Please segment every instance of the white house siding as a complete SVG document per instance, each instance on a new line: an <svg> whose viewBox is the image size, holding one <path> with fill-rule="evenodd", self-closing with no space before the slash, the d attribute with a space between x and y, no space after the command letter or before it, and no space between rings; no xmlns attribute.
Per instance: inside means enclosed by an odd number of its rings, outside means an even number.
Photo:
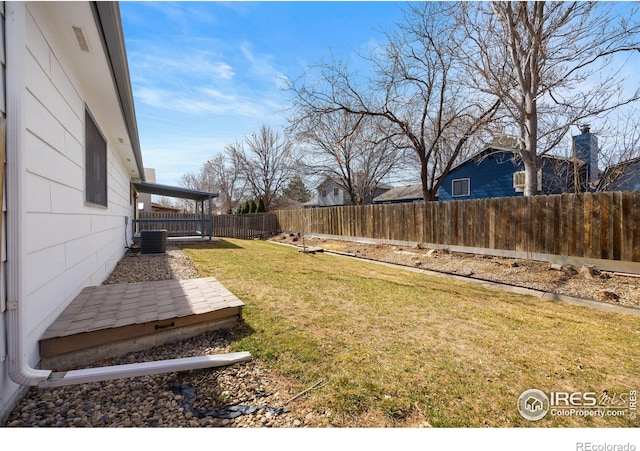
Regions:
<svg viewBox="0 0 640 451"><path fill-rule="evenodd" d="M332 181L325 181L318 189L318 206L338 206L345 205L345 194L344 190ZM326 195L323 195L323 190L326 190ZM333 193L337 187L337 194Z"/></svg>
<svg viewBox="0 0 640 451"><path fill-rule="evenodd" d="M47 22L47 17L37 4L27 3L26 106L25 110L26 172L27 185L37 189L29 190L26 201L26 269L27 323L31 332L29 339L35 343L44 331L84 286L101 284L125 251L125 217L131 217L133 210L130 193L130 181L125 167L111 145L116 140L100 123L100 105L88 105L108 143L108 208L88 205L84 202L84 133L85 101L89 96L75 80L71 66L58 46L54 35L46 31L53 28ZM33 359L37 361L35 345Z"/></svg>
<svg viewBox="0 0 640 451"><path fill-rule="evenodd" d="M84 287L101 284L125 252L126 216L129 221L133 213L129 176L125 166L112 145L118 140L106 126L101 104L90 104L91 93L85 91L73 71L82 69L73 67L58 40L59 33L72 32L50 22L42 3L26 3L26 32L24 116L25 215L24 234L25 249L21 264L25 279L23 306L26 347L30 363L35 367L39 361L38 340L45 330ZM108 144L108 208L85 204L84 139L85 105L89 108ZM0 360L0 421L7 401L15 396L16 387L7 377L6 360ZM0 356L4 355L4 344L0 351ZM4 329L4 318L0 325Z"/></svg>
<svg viewBox="0 0 640 451"><path fill-rule="evenodd" d="M0 245L1 249L0 256L0 381L8 381L7 354L6 331L6 272L5 268L6 256L6 203L3 198L0 218L2 230L0 238ZM4 119L6 110L5 99L5 56L4 45L5 39L4 26L5 22L4 9L4 2L0 2L0 116ZM16 385L12 383L2 383L0 386L0 421L4 413L19 393ZM4 184L4 178L0 178L0 183ZM0 164L4 165L4 161L0 161Z"/></svg>

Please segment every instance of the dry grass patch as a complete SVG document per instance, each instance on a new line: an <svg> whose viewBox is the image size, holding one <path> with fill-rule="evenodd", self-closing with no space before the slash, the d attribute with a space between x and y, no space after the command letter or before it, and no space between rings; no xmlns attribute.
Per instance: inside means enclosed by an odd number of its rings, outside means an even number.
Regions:
<svg viewBox="0 0 640 451"><path fill-rule="evenodd" d="M516 407L517 398L525 389L538 388L544 391L588 391L616 393L637 389L640 366L640 319L536 299L326 254L301 254L294 249L267 242L226 240L218 244L186 249L204 276L214 276L245 302L246 337L239 342L236 348L249 351L286 376L295 378L303 389L324 378L329 384L306 395L318 411L331 410L335 426L413 426L425 422L437 427L567 426L572 427L637 426L637 419L615 418L550 417L533 424L520 416Z"/></svg>

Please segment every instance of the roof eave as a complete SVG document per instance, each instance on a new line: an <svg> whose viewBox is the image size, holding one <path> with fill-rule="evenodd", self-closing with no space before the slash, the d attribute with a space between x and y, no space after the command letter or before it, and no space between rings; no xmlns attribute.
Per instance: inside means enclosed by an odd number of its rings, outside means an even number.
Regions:
<svg viewBox="0 0 640 451"><path fill-rule="evenodd" d="M141 180L145 181L144 168L139 140L136 116L124 37L119 6L119 2L109 2L97 1L91 3L97 26L103 37L105 46L114 81L119 97L119 101L128 132L130 141Z"/></svg>

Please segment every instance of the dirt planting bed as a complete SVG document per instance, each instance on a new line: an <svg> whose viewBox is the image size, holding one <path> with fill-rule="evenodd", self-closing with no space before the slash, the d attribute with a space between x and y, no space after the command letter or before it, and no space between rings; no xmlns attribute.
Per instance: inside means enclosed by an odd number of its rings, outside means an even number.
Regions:
<svg viewBox="0 0 640 451"><path fill-rule="evenodd" d="M605 271L590 267L575 267L554 265L549 263L527 260L459 253L433 249L335 240L311 236L305 236L304 245L313 248L338 252L361 258L397 264L518 286L543 291L610 303L622 306L640 308L640 277ZM302 246L303 240L299 234L282 234L272 237L272 241L294 245Z"/></svg>

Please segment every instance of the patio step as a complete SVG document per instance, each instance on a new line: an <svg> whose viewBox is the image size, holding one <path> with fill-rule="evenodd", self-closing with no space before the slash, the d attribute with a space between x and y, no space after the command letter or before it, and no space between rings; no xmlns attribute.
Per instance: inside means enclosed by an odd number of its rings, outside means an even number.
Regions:
<svg viewBox="0 0 640 451"><path fill-rule="evenodd" d="M189 337L211 330L234 327L242 318L243 303L215 278L182 279L107 285L85 288L63 312L43 335L39 342L42 365L55 369L91 363L103 358L120 356L130 352Z"/></svg>

